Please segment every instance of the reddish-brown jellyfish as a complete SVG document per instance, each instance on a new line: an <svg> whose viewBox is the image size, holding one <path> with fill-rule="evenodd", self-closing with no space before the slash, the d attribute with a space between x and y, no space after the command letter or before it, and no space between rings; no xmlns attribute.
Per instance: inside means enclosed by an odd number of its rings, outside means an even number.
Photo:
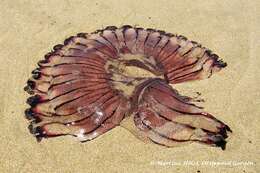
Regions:
<svg viewBox="0 0 260 173"><path fill-rule="evenodd" d="M32 78L28 80L25 90L34 96L28 98L27 102L31 107L25 111L26 118L30 120L29 130L39 140L43 138L65 135L71 135L76 137L82 142L91 140L117 126L124 124L122 120L130 119L135 127L135 132L144 139L162 145L170 147L189 142L195 141L213 146L218 146L224 149L226 144L227 132L231 132L230 128L222 122L191 102L192 98L180 95L173 87L178 83L209 78L214 73L227 66L218 56L196 42L190 41L183 36L170 34L160 30L138 28L126 25L121 27L109 26L102 30L98 30L90 34L80 33L65 40L63 45L54 46L53 51L45 55L45 59L38 62L39 67L32 72Z"/></svg>

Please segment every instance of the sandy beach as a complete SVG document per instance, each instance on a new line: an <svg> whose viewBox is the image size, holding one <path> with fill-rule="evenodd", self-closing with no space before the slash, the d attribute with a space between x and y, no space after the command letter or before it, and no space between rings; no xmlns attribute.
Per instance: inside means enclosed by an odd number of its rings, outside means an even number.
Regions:
<svg viewBox="0 0 260 173"><path fill-rule="evenodd" d="M104 1L98 0L48 0L44 1L22 0L1 0L0 5L0 47L0 118L1 122L0 129L0 173L7 173L42 173L46 172L57 173L115 172L143 172L206 173L260 173L260 140L260 44L260 11L260 1L230 0L209 1L197 0L193 1L183 0L165 1L145 0L141 1L121 0L123 1L111 0ZM109 25L121 26L127 24L148 28L154 28L180 34L198 42L216 52L229 65L225 69L206 80L182 84L174 86L185 95L192 95L196 92L202 93L202 98L207 101L202 104L207 112L211 113L230 126L233 132L230 136L225 150L195 143L174 148L167 148L157 145L142 142L122 127L118 127L90 142L82 143L71 137L62 137L43 140L39 144L27 129L28 122L24 117L24 111L28 106L25 102L28 96L23 90L31 71L36 68L36 63L57 44L63 42L65 38L80 32L91 32Z"/></svg>

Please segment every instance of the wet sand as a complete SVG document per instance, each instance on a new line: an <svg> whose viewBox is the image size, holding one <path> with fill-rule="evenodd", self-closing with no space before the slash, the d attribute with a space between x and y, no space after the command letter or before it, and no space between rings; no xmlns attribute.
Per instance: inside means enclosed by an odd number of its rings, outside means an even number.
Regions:
<svg viewBox="0 0 260 173"><path fill-rule="evenodd" d="M154 1L150 0L136 1L127 0L121 1L112 0L102 1L91 0L85 1L80 0L74 1L35 1L1 0L0 5L1 9L0 14L0 83L0 118L1 122L0 157L0 173L27 172L40 173L44 172L61 173L100 172L192 172L211 173L216 172L236 173L240 172L255 173L260 172L259 160L260 98L260 62L259 58L260 50L260 27L259 14L260 3L255 1L201 1L190 1L186 0L170 1ZM198 91L206 101L203 105L207 111L226 123L232 128L233 133L228 140L226 151L195 143L175 148L166 148L152 144L143 143L126 130L120 127L116 128L95 140L85 143L80 143L72 137L63 137L44 140L39 144L29 133L27 129L28 122L24 117L24 111L28 106L24 103L28 95L22 90L36 64L54 45L62 42L65 38L80 32L90 32L111 25L119 26L125 24L160 29L184 35L190 39L201 43L215 52L228 63L228 67L208 80L182 84L176 86L182 94L191 95Z"/></svg>

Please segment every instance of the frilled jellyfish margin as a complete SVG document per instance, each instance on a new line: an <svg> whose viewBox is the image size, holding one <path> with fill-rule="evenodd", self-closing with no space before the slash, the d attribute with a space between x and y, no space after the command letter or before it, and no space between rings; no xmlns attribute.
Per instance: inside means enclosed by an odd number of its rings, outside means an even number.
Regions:
<svg viewBox="0 0 260 173"><path fill-rule="evenodd" d="M228 131L232 132L229 127L199 107L192 103L193 99L181 95L169 85L208 78L214 73L224 68L227 64L219 60L218 56L196 42L187 40L184 36L176 35L153 29L144 29L125 25L120 28L109 26L102 30L98 30L90 34L80 33L65 40L64 45L55 45L53 51L45 55L45 59L38 63L39 67L32 72L32 78L28 80L25 91L35 96L28 98L27 103L32 107L25 111L26 118L30 120L29 130L39 140L43 138L65 135L71 135L77 137L82 141L91 140L119 125L124 118L131 117L138 132L145 139L166 146L173 146L193 141L207 144L213 146L219 146L224 150Z"/></svg>

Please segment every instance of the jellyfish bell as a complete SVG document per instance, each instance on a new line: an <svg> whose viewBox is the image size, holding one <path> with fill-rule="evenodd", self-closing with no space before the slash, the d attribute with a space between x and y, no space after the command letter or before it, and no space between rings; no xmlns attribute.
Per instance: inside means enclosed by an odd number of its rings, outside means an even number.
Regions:
<svg viewBox="0 0 260 173"><path fill-rule="evenodd" d="M181 95L170 85L209 78L213 74L225 67L226 63L220 60L218 56L196 42L188 40L185 36L176 35L153 29L136 28L129 25L120 27L110 26L90 34L80 33L65 40L63 45L54 46L53 51L45 55L45 59L38 62L39 67L32 72L32 77L28 80L25 91L34 96L28 98L27 103L32 107L25 111L26 118L30 120L29 130L38 139L68 135L74 136L82 142L91 140L118 126L125 127L148 141L170 147L195 141L209 145L225 148L227 133L232 131L227 125L206 112L200 107L187 101L192 98ZM126 126L126 120L131 121L131 126Z"/></svg>

